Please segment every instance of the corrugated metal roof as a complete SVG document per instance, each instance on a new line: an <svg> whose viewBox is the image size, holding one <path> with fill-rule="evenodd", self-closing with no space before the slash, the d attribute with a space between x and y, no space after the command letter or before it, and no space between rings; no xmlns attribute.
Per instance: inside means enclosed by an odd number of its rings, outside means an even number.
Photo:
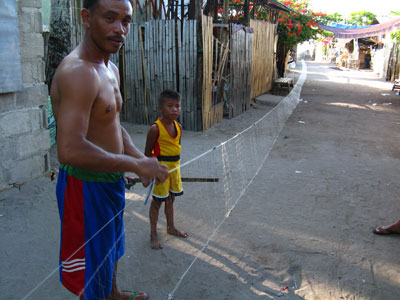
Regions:
<svg viewBox="0 0 400 300"><path fill-rule="evenodd" d="M287 12L298 13L297 11L291 8L276 0L266 0L261 2L267 2L266 5L272 9L282 10Z"/></svg>
<svg viewBox="0 0 400 300"><path fill-rule="evenodd" d="M298 13L298 12L291 8L286 6L286 5L276 0L267 0L267 6L273 9L283 10L289 12L293 12Z"/></svg>
<svg viewBox="0 0 400 300"><path fill-rule="evenodd" d="M253 5L257 6L258 5L265 6L275 10L279 10L289 12L298 13L297 11L291 8L276 0L254 0L253 3Z"/></svg>

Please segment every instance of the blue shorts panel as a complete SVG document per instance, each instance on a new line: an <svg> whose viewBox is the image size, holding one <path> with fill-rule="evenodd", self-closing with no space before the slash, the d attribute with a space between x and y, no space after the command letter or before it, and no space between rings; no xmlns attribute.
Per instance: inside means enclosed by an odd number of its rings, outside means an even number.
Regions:
<svg viewBox="0 0 400 300"><path fill-rule="evenodd" d="M61 221L60 280L67 289L84 299L103 299L108 297L111 292L114 267L115 263L124 253L125 238L124 234L123 213L125 205L125 185L122 177L113 182L107 182L85 181L70 175L66 170L60 169L57 185L57 196Z"/></svg>
<svg viewBox="0 0 400 300"><path fill-rule="evenodd" d="M111 183L89 182L84 184L85 214L85 239L91 241L85 246L86 266L84 299L103 299L108 297L111 292L114 267L115 263L124 253L124 246L125 242L123 218L123 212L125 204L125 194L124 181L122 178L118 183Z"/></svg>

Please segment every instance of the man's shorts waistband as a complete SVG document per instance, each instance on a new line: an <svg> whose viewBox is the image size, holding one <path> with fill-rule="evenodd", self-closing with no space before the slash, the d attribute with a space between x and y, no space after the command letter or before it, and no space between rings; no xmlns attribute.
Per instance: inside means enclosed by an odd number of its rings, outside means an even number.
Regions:
<svg viewBox="0 0 400 300"><path fill-rule="evenodd" d="M100 172L90 171L67 165L60 164L60 169L64 170L67 174L81 180L88 182L107 182L114 183L118 181L124 174L119 172Z"/></svg>

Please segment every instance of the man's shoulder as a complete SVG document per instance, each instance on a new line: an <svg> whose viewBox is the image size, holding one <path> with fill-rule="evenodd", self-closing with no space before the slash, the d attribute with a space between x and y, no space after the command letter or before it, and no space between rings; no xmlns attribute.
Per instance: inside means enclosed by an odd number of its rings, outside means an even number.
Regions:
<svg viewBox="0 0 400 300"><path fill-rule="evenodd" d="M100 86L100 78L98 73L94 64L87 61L83 60L76 56L70 54L62 61L58 68L53 81L55 88L60 93L71 93L71 91L79 93L85 91L85 95L88 92L96 94Z"/></svg>
<svg viewBox="0 0 400 300"><path fill-rule="evenodd" d="M67 56L67 57L63 59L57 72L62 74L66 76L76 76L80 77L93 76L98 76L96 68L94 64L85 60L82 59L76 56Z"/></svg>

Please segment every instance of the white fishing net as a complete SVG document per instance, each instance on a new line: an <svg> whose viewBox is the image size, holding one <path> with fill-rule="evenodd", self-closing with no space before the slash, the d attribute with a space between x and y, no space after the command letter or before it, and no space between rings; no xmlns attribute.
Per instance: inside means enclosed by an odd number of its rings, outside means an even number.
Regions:
<svg viewBox="0 0 400 300"><path fill-rule="evenodd" d="M124 285L141 286L153 280L156 285L162 280L163 287L155 299L185 299L184 293L180 293L182 284L198 262L217 233L219 229L235 210L236 206L249 188L253 188L252 183L266 160L280 132L299 101L299 95L305 79L305 65L303 62L303 73L298 80L292 92L267 113L249 127L225 141L214 146L198 155L182 160L181 165L181 175L183 179L184 195L176 198L174 208L175 223L177 228L189 232L189 239L178 239L172 236L169 240L164 233L166 225L163 208L160 209L158 228L161 243L165 246L162 250L155 251L150 249L149 237L150 229L148 218L149 203L144 207L144 202L150 190L136 183L133 190L127 190L126 197L127 198L124 218L125 226L125 235L127 240L125 254L118 266L121 274L129 273L123 281ZM56 265L54 271L39 281L23 299L76 299L75 295L54 288L59 280L58 269ZM154 268L154 278L143 278L136 270ZM157 274L157 264L169 264L170 274ZM93 278L88 278L95 281L100 290L111 283L98 281L96 277L100 273L95 273ZM168 258L178 252L185 254L180 260ZM105 264L109 257L104 260Z"/></svg>

